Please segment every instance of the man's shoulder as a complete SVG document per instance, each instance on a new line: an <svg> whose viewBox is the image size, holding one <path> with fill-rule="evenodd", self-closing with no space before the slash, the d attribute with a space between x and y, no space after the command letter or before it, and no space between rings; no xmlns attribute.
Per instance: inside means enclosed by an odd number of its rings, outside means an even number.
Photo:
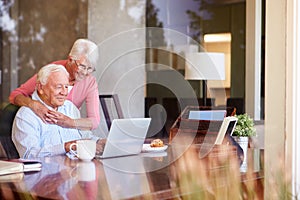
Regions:
<svg viewBox="0 0 300 200"><path fill-rule="evenodd" d="M25 106L21 106L16 114L16 116L17 116L23 119L33 119L34 117L38 117L37 116L29 107Z"/></svg>
<svg viewBox="0 0 300 200"><path fill-rule="evenodd" d="M21 106L19 110L17 110L19 111L17 112L24 113L31 112L29 113L33 112L29 107L25 106Z"/></svg>

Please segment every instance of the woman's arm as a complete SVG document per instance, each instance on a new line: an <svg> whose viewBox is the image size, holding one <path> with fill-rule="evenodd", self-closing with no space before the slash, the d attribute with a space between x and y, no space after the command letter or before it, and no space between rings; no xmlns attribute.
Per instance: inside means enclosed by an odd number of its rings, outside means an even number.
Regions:
<svg viewBox="0 0 300 200"><path fill-rule="evenodd" d="M85 118L73 119L59 112L51 110L49 110L47 115L50 120L46 122L48 122L50 124L56 124L62 127L69 128L73 128L83 130L91 130L92 126L92 122L89 118Z"/></svg>
<svg viewBox="0 0 300 200"><path fill-rule="evenodd" d="M31 96L35 90L37 77L37 74L36 74L33 76L18 88L17 88L10 93L9 99L10 103L21 106L23 106L23 102L21 101L16 102L16 97L20 95L23 95L25 97L31 97ZM24 102L27 103L28 105L28 102Z"/></svg>
<svg viewBox="0 0 300 200"><path fill-rule="evenodd" d="M78 108L80 108L85 101L86 105L86 118L76 119L77 128L82 129L96 129L98 126L100 122L100 115L99 111L100 107L98 88L98 86L95 77L91 76L87 76L84 80L76 83L68 96L68 99L73 102L76 106Z"/></svg>
<svg viewBox="0 0 300 200"><path fill-rule="evenodd" d="M32 100L31 96L35 90L37 75L35 75L32 77L18 88L11 92L9 99L10 103L11 103L18 106L24 106L28 107L45 122L46 122L47 118L47 115L46 115L49 109L41 103L39 101L33 100Z"/></svg>
<svg viewBox="0 0 300 200"><path fill-rule="evenodd" d="M87 118L73 119L69 117L64 115L64 114L53 111L50 110L39 101L31 99L32 98L21 95L18 95L15 99L15 104L21 106L26 106L33 110L35 114L39 116L44 122L44 123L55 124L56 124L62 127L70 128L74 128L82 130L90 130L92 127L92 122L91 120Z"/></svg>
<svg viewBox="0 0 300 200"><path fill-rule="evenodd" d="M31 99L31 96L35 89L36 83L37 75L35 75L27 81L18 88L13 91L10 95L9 99L11 103L20 106L27 106L46 123L55 124L63 127L70 128L74 128L82 130L87 130L96 129L100 123L99 104L99 97L98 88L95 77L88 77L84 80L78 83L78 87L76 86L72 92L70 100L79 108L81 107L83 102L86 101L87 114L87 118L82 118L74 120L62 114L54 114L45 106L41 102Z"/></svg>

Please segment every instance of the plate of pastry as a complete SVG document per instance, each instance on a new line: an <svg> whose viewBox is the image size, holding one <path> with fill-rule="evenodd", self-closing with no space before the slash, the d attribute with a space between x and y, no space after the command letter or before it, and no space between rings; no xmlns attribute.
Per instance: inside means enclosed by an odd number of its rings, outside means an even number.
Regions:
<svg viewBox="0 0 300 200"><path fill-rule="evenodd" d="M166 146L161 139L155 139L153 140L152 140L150 144L143 144L142 152L160 152L164 151L168 148L167 144Z"/></svg>

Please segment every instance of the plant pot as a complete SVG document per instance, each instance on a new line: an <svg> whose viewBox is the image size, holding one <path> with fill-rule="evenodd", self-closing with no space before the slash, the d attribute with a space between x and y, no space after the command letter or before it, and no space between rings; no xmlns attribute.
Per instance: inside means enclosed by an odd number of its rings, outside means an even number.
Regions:
<svg viewBox="0 0 300 200"><path fill-rule="evenodd" d="M249 140L249 137L233 136L233 137L235 140L240 146L243 150L244 154L244 157L242 165L240 167L240 171L242 172L246 172L247 168L247 152Z"/></svg>

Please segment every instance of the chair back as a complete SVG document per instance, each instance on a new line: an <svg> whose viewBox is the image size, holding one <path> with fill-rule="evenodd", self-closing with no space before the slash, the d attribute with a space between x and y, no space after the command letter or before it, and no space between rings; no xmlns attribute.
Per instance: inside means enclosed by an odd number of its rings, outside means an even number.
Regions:
<svg viewBox="0 0 300 200"><path fill-rule="evenodd" d="M101 106L106 122L108 130L110 130L111 124L113 119L117 118L120 119L124 118L119 99L117 94L107 94L103 95L99 95L99 98Z"/></svg>
<svg viewBox="0 0 300 200"><path fill-rule="evenodd" d="M2 155L8 159L19 158L19 155L17 150L13 142L11 137L12 131L12 127L15 116L20 107L12 104L8 104L2 111L1 113L0 120L0 141L2 146L4 150L6 155Z"/></svg>
<svg viewBox="0 0 300 200"><path fill-rule="evenodd" d="M144 106L145 105L144 115L146 118L150 116L149 114L151 106L152 106L158 103L158 101L156 97L145 97L144 104L145 102Z"/></svg>
<svg viewBox="0 0 300 200"><path fill-rule="evenodd" d="M236 109L236 113L237 115L242 114L246 113L245 112L245 105L244 98L228 98L226 101L227 108L228 107L235 107Z"/></svg>

